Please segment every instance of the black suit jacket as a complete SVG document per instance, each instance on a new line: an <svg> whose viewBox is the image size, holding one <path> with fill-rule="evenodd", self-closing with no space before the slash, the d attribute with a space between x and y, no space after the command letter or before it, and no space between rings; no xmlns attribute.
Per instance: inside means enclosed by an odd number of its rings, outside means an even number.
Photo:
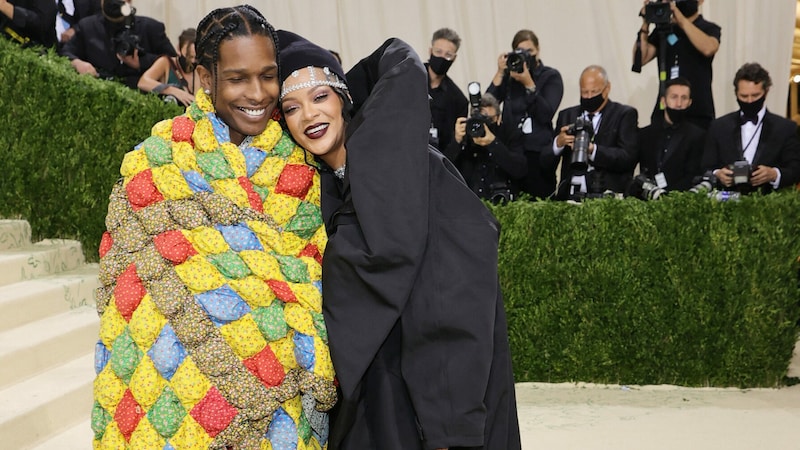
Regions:
<svg viewBox="0 0 800 450"><path fill-rule="evenodd" d="M639 133L639 156L640 172L653 179L658 172L664 173L667 183L667 190L687 190L693 187L693 179L702 173L701 164L704 148L706 132L701 128L689 122L684 122L676 127L666 127L660 122L641 129Z"/></svg>
<svg viewBox="0 0 800 450"><path fill-rule="evenodd" d="M754 168L759 165L763 165L778 168L781 173L781 179L779 187L783 187L796 184L800 179L800 140L797 135L797 126L795 122L766 111L763 121L760 138L752 164ZM738 160L744 160L741 138L740 111L735 111L712 121L707 136L702 163L703 170L715 170L721 168ZM767 184L761 189L766 192L773 190L771 184Z"/></svg>
<svg viewBox="0 0 800 450"><path fill-rule="evenodd" d="M81 19L95 14L101 12L101 2L98 0L73 0L75 10L72 16L64 17L73 27Z"/></svg>
<svg viewBox="0 0 800 450"><path fill-rule="evenodd" d="M601 191L608 190L616 192L624 192L632 179L634 169L638 160L638 114L636 109L610 100L601 111L602 114L598 131L593 141L596 147L593 165L594 170L587 175L587 184L591 185L594 180L601 186ZM557 193L557 199L564 200L568 198L571 179L573 171L570 165L572 151L571 147L565 147L561 155L561 176ZM578 116L583 113L581 106L574 106L561 111L558 116L555 134L559 133L562 126L573 124Z"/></svg>

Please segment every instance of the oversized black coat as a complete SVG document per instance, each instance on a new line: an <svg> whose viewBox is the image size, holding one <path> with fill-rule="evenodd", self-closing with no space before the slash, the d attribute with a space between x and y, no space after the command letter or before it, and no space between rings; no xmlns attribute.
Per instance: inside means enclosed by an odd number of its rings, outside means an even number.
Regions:
<svg viewBox="0 0 800 450"><path fill-rule="evenodd" d="M329 173L322 173L322 210L329 236L323 263L323 307L334 366L341 389L340 405L332 425L330 448L424 449L443 447L473 447L491 449L520 449L520 444L505 318L497 276L498 223L442 154L428 147L429 112L426 73L417 55L406 43L392 38L346 74L356 113L347 127L347 169L343 183Z"/></svg>

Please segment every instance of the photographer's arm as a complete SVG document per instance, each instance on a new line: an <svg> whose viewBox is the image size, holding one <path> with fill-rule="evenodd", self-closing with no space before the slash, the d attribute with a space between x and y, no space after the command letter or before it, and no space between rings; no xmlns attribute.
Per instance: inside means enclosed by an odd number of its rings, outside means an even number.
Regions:
<svg viewBox="0 0 800 450"><path fill-rule="evenodd" d="M636 59L638 55L638 50L641 49L641 61L639 61L639 66L644 66L656 57L656 47L649 42L649 24L645 17L645 6L643 6L639 14L642 19L642 24L638 33L637 40L634 45L632 53L632 59L634 62L634 66L638 65ZM648 4L650 0L644 0L644 5Z"/></svg>
<svg viewBox="0 0 800 450"><path fill-rule="evenodd" d="M442 152L454 164L459 157L464 147L464 140L466 132L466 117L457 117L454 129L454 138Z"/></svg>
<svg viewBox="0 0 800 450"><path fill-rule="evenodd" d="M496 136L484 125L486 129L486 136L482 138L475 138L476 144L483 146L490 155L491 159L504 171L512 178L518 179L524 177L527 173L527 162L520 143L516 144L510 142L508 146Z"/></svg>
<svg viewBox="0 0 800 450"><path fill-rule="evenodd" d="M554 69L545 69L547 70L537 84L535 93L526 95L525 100L529 117L537 123L544 124L549 128L560 104L562 100L564 91L562 78L559 72Z"/></svg>
<svg viewBox="0 0 800 450"><path fill-rule="evenodd" d="M697 27L694 23L684 16L672 1L671 7L676 24L683 30L694 47L701 53L708 58L713 57L719 49L720 41L716 38L705 33Z"/></svg>
<svg viewBox="0 0 800 450"><path fill-rule="evenodd" d="M498 57L498 68L492 80L485 92L491 94L502 103L506 97L507 84L505 82L505 72L507 55L504 53Z"/></svg>
<svg viewBox="0 0 800 450"><path fill-rule="evenodd" d="M6 16L9 20L13 21L14 17L15 7L10 3L6 0L0 0L0 13Z"/></svg>

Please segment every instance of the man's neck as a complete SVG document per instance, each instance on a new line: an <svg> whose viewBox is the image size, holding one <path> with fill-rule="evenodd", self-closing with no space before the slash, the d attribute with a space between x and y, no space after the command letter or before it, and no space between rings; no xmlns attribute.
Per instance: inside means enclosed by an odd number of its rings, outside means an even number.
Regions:
<svg viewBox="0 0 800 450"><path fill-rule="evenodd" d="M428 68L429 86L432 89L438 88L444 79L445 75L439 75L434 72L429 66Z"/></svg>

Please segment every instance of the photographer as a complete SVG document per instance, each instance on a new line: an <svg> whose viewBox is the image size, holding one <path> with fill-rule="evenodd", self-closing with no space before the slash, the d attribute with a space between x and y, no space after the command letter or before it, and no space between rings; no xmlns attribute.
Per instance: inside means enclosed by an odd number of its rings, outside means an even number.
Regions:
<svg viewBox="0 0 800 450"><path fill-rule="evenodd" d="M52 47L56 44L55 27L55 20L57 12L56 4L52 1L28 0L0 0L0 34L25 46L30 45L40 45L46 47Z"/></svg>
<svg viewBox="0 0 800 450"><path fill-rule="evenodd" d="M608 100L611 87L606 70L600 66L593 65L584 69L580 78L580 104L560 111L556 125L560 133L552 141L552 154L561 157L561 177L556 196L556 200L575 200L602 196L608 193L623 193L632 177L637 160L638 143L637 112L635 108ZM577 146L582 143L579 153ZM581 134L575 128L581 128ZM573 157L583 154L580 158Z"/></svg>
<svg viewBox="0 0 800 450"><path fill-rule="evenodd" d="M480 97L478 117L470 117L470 127L468 131L468 117L457 117L454 133L454 141L446 148L444 153L456 166L469 186L478 197L497 203L503 203L513 200L518 193L514 180L526 176L526 161L519 140L520 133L514 129L515 134L511 136L498 136L503 130L499 125L499 103L490 93Z"/></svg>
<svg viewBox="0 0 800 450"><path fill-rule="evenodd" d="M691 85L685 78L680 77L667 81L665 94L661 99L665 106L663 113L663 120L641 129L639 133L640 148L639 153L640 172L654 181L659 187L668 191L687 190L694 186L693 179L702 173L700 166L707 132L686 120L686 114L692 103Z"/></svg>
<svg viewBox="0 0 800 450"><path fill-rule="evenodd" d="M563 97L563 82L559 71L544 65L539 57L539 39L533 31L524 29L517 32L512 39L512 52L499 55L496 74L486 92L492 95L502 103L502 118L500 127L505 137L521 132L521 140L527 167L527 175L519 181L521 191L529 194L534 198L546 198L551 197L555 188L558 159L550 150L553 133L552 121Z"/></svg>
<svg viewBox="0 0 800 450"><path fill-rule="evenodd" d="M453 137L452 132L456 119L467 109L468 103L463 93L447 73L457 57L457 53L460 47L461 39L454 30L447 28L442 28L435 31L432 36L428 62L425 64L428 76L428 89L431 114L430 143L439 150L445 149L452 141Z"/></svg>
<svg viewBox="0 0 800 450"><path fill-rule="evenodd" d="M63 47L61 53L70 59L73 67L81 74L86 74L109 79L118 79L131 88L136 89L138 81L142 74L162 55L176 56L175 50L165 33L164 24L154 19L135 15L135 10L130 4L130 0L102 0L102 14L98 14L81 19L75 27L75 35Z"/></svg>
<svg viewBox="0 0 800 450"><path fill-rule="evenodd" d="M712 63L720 44L721 28L716 24L705 20L699 10L705 0L646 0L640 14L643 19L633 51L633 70L638 72L653 59L657 59L660 79L667 80L681 76L689 80L692 86L694 100L687 113L687 120L705 129L715 117L715 111L711 87L713 75ZM663 92L660 88L651 118L653 123L660 121L663 116L663 105L659 102ZM650 23L648 19L658 22L650 34Z"/></svg>
<svg viewBox="0 0 800 450"><path fill-rule="evenodd" d="M709 129L702 161L702 168L713 172L719 184L725 189L746 193L758 189L765 193L787 186L791 186L800 181L800 141L797 135L797 125L792 121L767 111L765 101L772 83L769 73L757 63L746 63L737 72L734 79L735 92L740 110L725 115L713 121Z"/></svg>

